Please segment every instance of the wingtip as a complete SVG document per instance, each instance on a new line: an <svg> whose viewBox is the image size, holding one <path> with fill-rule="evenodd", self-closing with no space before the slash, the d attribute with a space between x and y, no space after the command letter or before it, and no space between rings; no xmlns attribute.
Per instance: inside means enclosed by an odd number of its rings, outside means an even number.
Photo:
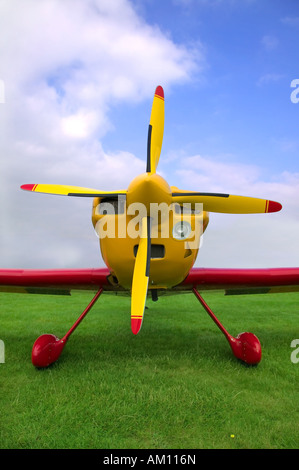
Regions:
<svg viewBox="0 0 299 470"><path fill-rule="evenodd" d="M268 208L267 212L269 213L276 212L280 211L282 209L282 205L280 203L273 201L269 201Z"/></svg>
<svg viewBox="0 0 299 470"><path fill-rule="evenodd" d="M163 86L157 86L156 90L155 91L155 95L159 97L164 100L164 91L162 87Z"/></svg>

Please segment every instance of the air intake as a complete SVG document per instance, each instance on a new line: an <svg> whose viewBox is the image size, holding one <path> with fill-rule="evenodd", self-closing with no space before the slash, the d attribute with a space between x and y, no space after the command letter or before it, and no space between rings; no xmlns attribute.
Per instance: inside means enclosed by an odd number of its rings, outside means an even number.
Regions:
<svg viewBox="0 0 299 470"><path fill-rule="evenodd" d="M164 245L156 244L151 244L151 259L155 259L164 258L165 256L165 247ZM135 245L134 248L134 257L136 257L138 249L138 245Z"/></svg>

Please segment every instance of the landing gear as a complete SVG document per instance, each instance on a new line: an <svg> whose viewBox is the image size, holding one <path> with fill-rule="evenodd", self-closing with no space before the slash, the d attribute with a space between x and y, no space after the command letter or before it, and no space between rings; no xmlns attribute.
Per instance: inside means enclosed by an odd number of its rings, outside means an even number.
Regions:
<svg viewBox="0 0 299 470"><path fill-rule="evenodd" d="M224 334L230 345L234 356L247 364L254 365L258 364L261 360L262 353L261 350L261 345L258 338L254 334L246 332L240 334L235 338L229 334L220 322L207 304L195 288L192 289L195 295L212 319L222 332Z"/></svg>
<svg viewBox="0 0 299 470"><path fill-rule="evenodd" d="M92 307L95 303L101 294L104 289L100 289L86 308L82 313L74 324L66 334L60 341L55 335L49 334L44 334L39 337L35 342L32 349L32 362L34 366L38 368L42 368L47 367L53 363L58 360L63 350L66 343L70 336Z"/></svg>

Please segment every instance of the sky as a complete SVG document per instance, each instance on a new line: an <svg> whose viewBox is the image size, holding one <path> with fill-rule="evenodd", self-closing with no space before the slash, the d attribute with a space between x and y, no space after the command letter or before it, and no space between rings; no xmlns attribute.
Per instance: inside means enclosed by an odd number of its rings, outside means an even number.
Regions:
<svg viewBox="0 0 299 470"><path fill-rule="evenodd" d="M282 204L282 211L271 214L243 215L211 214L195 266L235 268L299 266L299 47L299 2L295 0L122 0L0 0L0 212L0 268L83 268L104 266L97 237L91 222L91 200L31 193L20 190L21 184L36 183L67 184L107 190L127 189L132 178L145 171L148 126L154 92L157 85L163 86L165 94L165 117L164 138L158 171L171 185L195 191L218 192L271 199Z"/></svg>

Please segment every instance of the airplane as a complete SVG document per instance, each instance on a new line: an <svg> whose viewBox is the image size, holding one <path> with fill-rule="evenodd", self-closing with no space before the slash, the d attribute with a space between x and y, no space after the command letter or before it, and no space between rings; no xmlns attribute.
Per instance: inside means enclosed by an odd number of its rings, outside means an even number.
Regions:
<svg viewBox="0 0 299 470"><path fill-rule="evenodd" d="M192 292L226 338L235 357L246 365L257 365L261 360L262 354L260 340L252 333L246 331L233 338L220 322L201 295L204 290L216 290L242 294L299 291L299 268L220 269L195 268L194 264L198 254L200 240L209 223L209 213L249 214L256 213L272 213L282 210L281 204L272 200L226 194L182 190L168 184L157 172L162 146L164 130L164 89L160 85L155 90L148 129L146 167L144 173L134 178L126 190L108 191L72 186L45 184L23 184L20 189L31 192L78 197L93 198L92 213L92 223L99 236L101 252L106 268L45 270L29 269L0 269L0 291L35 293L69 293L74 289L96 291L95 295L73 325L61 340L53 334L43 334L37 338L32 348L31 361L36 368L48 367L58 360L69 338L103 292L131 295L131 327L133 334L137 335L143 322L146 300L149 295L154 302L163 294L179 294L185 292Z"/></svg>

